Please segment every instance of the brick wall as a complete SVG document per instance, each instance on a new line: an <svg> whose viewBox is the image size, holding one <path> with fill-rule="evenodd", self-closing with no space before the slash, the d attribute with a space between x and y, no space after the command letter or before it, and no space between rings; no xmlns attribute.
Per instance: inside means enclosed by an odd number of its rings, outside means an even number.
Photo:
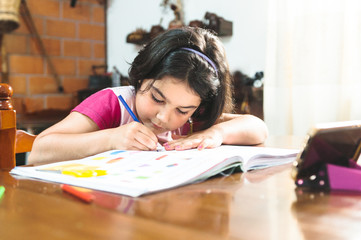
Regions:
<svg viewBox="0 0 361 240"><path fill-rule="evenodd" d="M75 8L70 8L70 0L26 0L37 29L47 52L55 68L64 89L62 93L58 92L57 83L50 70L47 62L38 49L35 39L29 32L22 17L20 17L20 27L13 32L5 35L4 42L7 51L9 82L14 89L13 104L18 113L30 113L48 109L69 110L77 103L77 91L86 88L88 84L88 77L92 74L91 65L105 65L105 33L104 4L97 0L77 0Z"/></svg>

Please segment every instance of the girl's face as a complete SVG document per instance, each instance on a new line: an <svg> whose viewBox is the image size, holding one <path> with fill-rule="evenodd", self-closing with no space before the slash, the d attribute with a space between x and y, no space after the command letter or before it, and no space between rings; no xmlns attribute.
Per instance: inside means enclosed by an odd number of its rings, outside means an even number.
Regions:
<svg viewBox="0 0 361 240"><path fill-rule="evenodd" d="M201 98L194 92L190 88L185 82L170 76L166 76L159 80L155 81L152 87L148 90L144 92L152 81L152 79L145 79L136 95L136 101L135 103L137 115L142 123L149 128L156 134L162 133L168 131L174 130L184 125L201 103Z"/></svg>

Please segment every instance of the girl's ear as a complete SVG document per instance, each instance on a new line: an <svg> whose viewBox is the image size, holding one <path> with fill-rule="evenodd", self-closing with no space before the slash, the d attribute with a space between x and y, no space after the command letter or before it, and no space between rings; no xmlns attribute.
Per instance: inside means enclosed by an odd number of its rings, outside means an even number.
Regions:
<svg viewBox="0 0 361 240"><path fill-rule="evenodd" d="M192 134L193 132L193 121L191 117L188 119L188 121L190 126L190 130L189 133Z"/></svg>

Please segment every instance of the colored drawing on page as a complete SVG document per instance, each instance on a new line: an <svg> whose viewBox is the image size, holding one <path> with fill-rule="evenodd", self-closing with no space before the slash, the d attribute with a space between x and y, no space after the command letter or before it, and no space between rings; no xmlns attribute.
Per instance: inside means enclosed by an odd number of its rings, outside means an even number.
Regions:
<svg viewBox="0 0 361 240"><path fill-rule="evenodd" d="M119 158L112 159L106 162L108 164L119 162L121 160L125 158L123 157L117 157Z"/></svg>
<svg viewBox="0 0 361 240"><path fill-rule="evenodd" d="M166 166L168 167L174 167L179 165L176 163L172 164Z"/></svg>
<svg viewBox="0 0 361 240"><path fill-rule="evenodd" d="M92 160L103 160L108 158L109 157L100 156L98 157L94 157L90 159Z"/></svg>
<svg viewBox="0 0 361 240"><path fill-rule="evenodd" d="M131 183L132 181L125 179L121 179L120 182Z"/></svg>
<svg viewBox="0 0 361 240"><path fill-rule="evenodd" d="M103 176L107 175L107 170L103 170L98 167L79 164L67 164L63 165L37 169L37 171L42 172L61 174L74 177L83 178L96 177Z"/></svg>
<svg viewBox="0 0 361 240"><path fill-rule="evenodd" d="M149 164L143 164L138 167L148 167L152 165Z"/></svg>
<svg viewBox="0 0 361 240"><path fill-rule="evenodd" d="M143 151L131 151L127 153L130 155L140 154L144 152Z"/></svg>
<svg viewBox="0 0 361 240"><path fill-rule="evenodd" d="M115 155L126 151L122 150L120 150L118 151L113 152L109 155Z"/></svg>
<svg viewBox="0 0 361 240"><path fill-rule="evenodd" d="M61 171L65 171L82 170L95 170L99 168L98 166L91 166L83 164L71 163L70 164L66 164L49 167L43 168L39 168L42 170L47 170L54 171L56 170Z"/></svg>
<svg viewBox="0 0 361 240"><path fill-rule="evenodd" d="M147 176L138 176L135 178L140 179L147 179L151 177Z"/></svg>
<svg viewBox="0 0 361 240"><path fill-rule="evenodd" d="M169 155L163 155L159 157L154 160L159 160L168 156Z"/></svg>
<svg viewBox="0 0 361 240"><path fill-rule="evenodd" d="M65 175L67 175L79 178L85 178L96 177L103 176L107 175L107 171L105 170L70 170L72 171L67 170L63 170L61 173Z"/></svg>

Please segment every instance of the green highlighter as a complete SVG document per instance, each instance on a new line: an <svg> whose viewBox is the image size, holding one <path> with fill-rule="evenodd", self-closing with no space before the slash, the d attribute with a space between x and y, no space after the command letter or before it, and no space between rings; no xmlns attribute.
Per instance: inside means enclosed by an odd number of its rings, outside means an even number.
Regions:
<svg viewBox="0 0 361 240"><path fill-rule="evenodd" d="M4 194L5 190L5 187L4 186L0 186L0 200Z"/></svg>

